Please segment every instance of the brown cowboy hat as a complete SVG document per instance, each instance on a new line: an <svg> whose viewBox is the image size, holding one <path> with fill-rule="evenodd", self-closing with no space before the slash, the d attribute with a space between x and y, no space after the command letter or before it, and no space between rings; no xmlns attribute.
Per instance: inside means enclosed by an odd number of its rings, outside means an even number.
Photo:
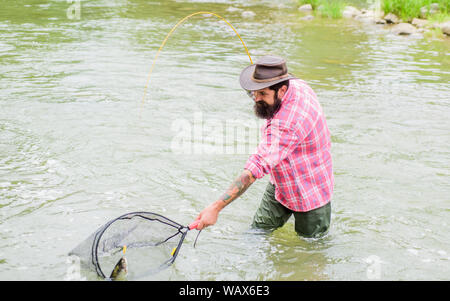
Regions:
<svg viewBox="0 0 450 301"><path fill-rule="evenodd" d="M247 67L241 72L240 79L240 84L243 89L251 91L263 89L271 86L278 83L295 77L287 72L287 68L286 63L284 59L278 56L272 55L266 55L257 60L256 63L251 65Z"/></svg>

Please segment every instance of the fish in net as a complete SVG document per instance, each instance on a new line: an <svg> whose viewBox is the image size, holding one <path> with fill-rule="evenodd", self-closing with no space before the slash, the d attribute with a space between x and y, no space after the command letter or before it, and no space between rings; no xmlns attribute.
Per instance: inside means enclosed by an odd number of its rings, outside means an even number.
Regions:
<svg viewBox="0 0 450 301"><path fill-rule="evenodd" d="M148 212L131 212L118 217L105 224L98 229L84 241L72 250L69 254L79 257L81 263L88 268L94 270L101 278L110 279L111 272L115 270L122 261L126 250L126 262L131 263L127 279L139 278L156 273L168 267L175 261L185 237L189 230L196 228L197 223L195 222L188 226L184 226L156 213Z"/></svg>

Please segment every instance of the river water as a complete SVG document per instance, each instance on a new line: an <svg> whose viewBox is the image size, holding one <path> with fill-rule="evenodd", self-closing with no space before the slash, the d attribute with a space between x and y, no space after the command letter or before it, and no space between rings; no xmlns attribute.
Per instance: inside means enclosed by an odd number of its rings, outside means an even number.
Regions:
<svg viewBox="0 0 450 301"><path fill-rule="evenodd" d="M238 78L240 72L250 61L240 40L226 23L212 16L199 15L188 20L173 33L156 61L145 97L144 90L152 62L165 36L179 20L191 13L207 10L223 16L237 29L254 60L267 52L285 56L290 71L310 84L316 92L324 110L332 136L332 150L336 183L332 204L332 224L328 235L318 240L305 240L296 236L291 219L284 227L268 235L253 233L248 228L268 180L267 176L257 182L240 198L222 212L216 225L203 231L194 249L194 233L189 233L175 264L168 269L146 279L168 280L450 280L450 120L450 40L419 36L395 36L382 27L354 20L332 20L319 18L303 22L295 1L202 1L94 0L69 3L64 0L0 0L0 280L54 280L73 279L74 261L66 254L101 225L125 212L145 210L162 214L182 224L189 224L203 208L220 196L242 169L257 138L256 134L234 135L247 127L250 133L260 125L252 110L252 102L239 87ZM90 272L82 269L78 279L98 279Z"/></svg>

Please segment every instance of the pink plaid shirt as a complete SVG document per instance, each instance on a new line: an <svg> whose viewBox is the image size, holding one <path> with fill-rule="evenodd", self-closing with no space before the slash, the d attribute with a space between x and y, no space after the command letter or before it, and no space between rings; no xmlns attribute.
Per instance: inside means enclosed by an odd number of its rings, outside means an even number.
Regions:
<svg viewBox="0 0 450 301"><path fill-rule="evenodd" d="M244 168L250 171L257 180L270 172L270 182L275 185L275 197L282 204L291 210L304 212L318 208L328 203L331 199L333 191L334 179L332 168L331 147L330 133L321 107L313 90L304 81L297 79L291 79L289 87L283 98L281 107L277 113L262 126L262 138L254 154L250 156Z"/></svg>

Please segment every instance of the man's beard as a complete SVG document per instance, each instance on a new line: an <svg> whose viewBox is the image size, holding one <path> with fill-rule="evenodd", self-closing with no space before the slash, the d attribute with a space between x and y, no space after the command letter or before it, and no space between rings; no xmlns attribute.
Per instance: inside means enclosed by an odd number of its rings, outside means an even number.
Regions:
<svg viewBox="0 0 450 301"><path fill-rule="evenodd" d="M268 119L272 118L279 109L281 106L281 99L277 97L276 97L274 101L274 104L272 105L267 104L266 102L262 100L255 103L254 106L254 111L256 116L262 119Z"/></svg>

